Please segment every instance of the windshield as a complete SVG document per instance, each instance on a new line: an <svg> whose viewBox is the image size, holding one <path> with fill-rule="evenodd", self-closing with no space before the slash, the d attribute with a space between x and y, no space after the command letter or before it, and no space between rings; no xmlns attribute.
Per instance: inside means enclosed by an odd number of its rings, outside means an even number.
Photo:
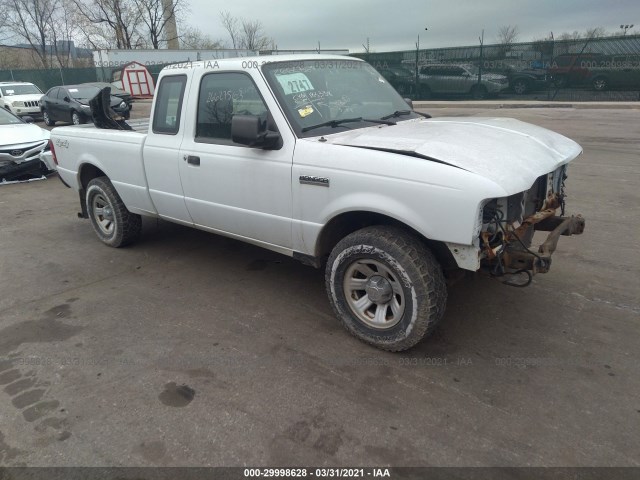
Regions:
<svg viewBox="0 0 640 480"><path fill-rule="evenodd" d="M279 100L296 133L300 136L314 136L357 128L372 126L372 122L366 120L379 120L400 111L406 114L397 120L416 118L420 115L408 111L410 107L379 72L365 62L354 60L319 60L268 63L262 67L266 78ZM327 124L316 129L312 127ZM339 122L348 118L349 122Z"/></svg>
<svg viewBox="0 0 640 480"><path fill-rule="evenodd" d="M20 124L24 122L6 110L0 108L0 125Z"/></svg>
<svg viewBox="0 0 640 480"><path fill-rule="evenodd" d="M97 87L90 86L88 87L69 87L68 90L70 96L76 99L88 99L92 98L97 95L100 89Z"/></svg>
<svg viewBox="0 0 640 480"><path fill-rule="evenodd" d="M43 94L35 85L9 85L7 86L0 87L1 92L5 96L22 95L37 94Z"/></svg>

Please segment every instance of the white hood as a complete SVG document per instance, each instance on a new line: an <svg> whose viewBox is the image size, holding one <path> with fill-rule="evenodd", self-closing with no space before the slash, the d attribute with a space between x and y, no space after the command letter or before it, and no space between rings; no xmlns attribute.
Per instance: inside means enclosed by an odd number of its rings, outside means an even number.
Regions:
<svg viewBox="0 0 640 480"><path fill-rule="evenodd" d="M507 118L439 118L402 122L394 126L373 127L326 136L328 143L418 155L457 167L482 176L494 182L510 194L526 190L531 187L537 177L550 172L577 157L582 151L580 145L564 136L538 126Z"/></svg>
<svg viewBox="0 0 640 480"><path fill-rule="evenodd" d="M20 101L39 101L40 99L43 95L41 92L37 94L14 95L6 96L4 97L5 101L5 102L12 103Z"/></svg>
<svg viewBox="0 0 640 480"><path fill-rule="evenodd" d="M49 140L50 132L32 124L18 123L19 124L4 125L0 125L0 149L6 149L8 145L17 148L23 145L28 145L40 141Z"/></svg>

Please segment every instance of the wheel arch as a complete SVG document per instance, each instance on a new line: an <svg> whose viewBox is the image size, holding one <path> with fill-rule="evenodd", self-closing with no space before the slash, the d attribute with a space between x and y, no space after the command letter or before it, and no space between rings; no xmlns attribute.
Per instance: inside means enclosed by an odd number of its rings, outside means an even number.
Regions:
<svg viewBox="0 0 640 480"><path fill-rule="evenodd" d="M402 221L390 216L376 212L361 210L340 213L329 220L321 230L316 242L315 251L316 266L320 266L325 262L335 245L344 237L356 231L369 226L382 225L388 225L400 228L419 238L432 252L444 270L457 269L457 262L444 242L431 240L414 228Z"/></svg>
<svg viewBox="0 0 640 480"><path fill-rule="evenodd" d="M101 169L90 163L83 163L78 170L78 179L80 203L82 211L79 215L83 218L88 218L88 213L86 205L86 191L88 183L93 179L104 176L108 178L106 174Z"/></svg>

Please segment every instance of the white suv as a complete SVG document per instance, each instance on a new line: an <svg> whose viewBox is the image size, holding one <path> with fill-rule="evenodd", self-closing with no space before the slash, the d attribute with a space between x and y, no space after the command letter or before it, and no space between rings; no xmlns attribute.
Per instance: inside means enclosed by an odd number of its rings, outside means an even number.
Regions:
<svg viewBox="0 0 640 480"><path fill-rule="evenodd" d="M42 91L35 85L27 82L0 82L0 107L5 108L17 116L37 116L41 115L40 103L40 99L43 95Z"/></svg>

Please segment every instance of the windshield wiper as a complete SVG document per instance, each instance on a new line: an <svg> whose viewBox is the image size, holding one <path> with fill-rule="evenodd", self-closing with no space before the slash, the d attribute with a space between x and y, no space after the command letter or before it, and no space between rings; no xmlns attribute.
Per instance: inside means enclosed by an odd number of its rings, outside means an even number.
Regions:
<svg viewBox="0 0 640 480"><path fill-rule="evenodd" d="M413 112L410 110L398 110L388 115L381 117L381 120L386 120L393 117L399 117L399 116L411 114Z"/></svg>
<svg viewBox="0 0 640 480"><path fill-rule="evenodd" d="M428 114L422 113L417 111L409 110L400 110L396 111L391 114L381 117L381 120L386 120L390 118L397 117L414 113L418 115L422 116L426 118L430 118L432 117Z"/></svg>
<svg viewBox="0 0 640 480"><path fill-rule="evenodd" d="M319 124L303 127L301 131L304 132L318 128L328 126L334 128L339 126L344 123L361 122L367 122L380 124L391 125L396 125L396 123L392 121L388 121L385 118L381 119L365 119L361 117L355 117L357 118L340 119L327 121Z"/></svg>

